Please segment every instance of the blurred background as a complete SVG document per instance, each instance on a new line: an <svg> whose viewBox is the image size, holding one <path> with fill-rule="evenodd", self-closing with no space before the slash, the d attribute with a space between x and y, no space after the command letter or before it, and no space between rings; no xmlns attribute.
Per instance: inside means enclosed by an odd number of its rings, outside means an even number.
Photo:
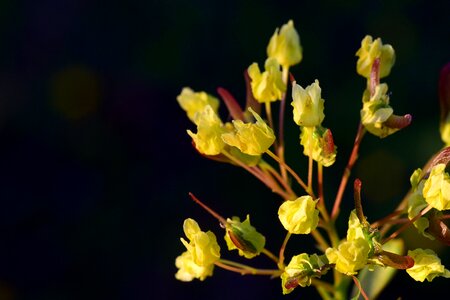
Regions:
<svg viewBox="0 0 450 300"><path fill-rule="evenodd" d="M338 148L337 163L325 172L325 195L330 206L354 140L365 81L355 73L355 53L366 33L381 38L396 49L397 60L390 76L384 79L390 86L392 106L397 114L412 113L414 121L410 127L383 140L367 135L361 147L360 157L351 178L359 177L363 182L363 204L370 221L375 221L393 210L409 188L409 175L442 146L438 132L439 116L437 85L440 68L450 60L449 1L402 0L394 1L271 1L265 0L233 1L137 1L54 0L28 1L0 0L0 299L267 299L318 298L313 288L298 289L288 296L281 296L281 282L263 277L242 276L216 268L214 276L202 282L183 283L175 280L174 259L185 250L180 241L183 220L188 217L196 219L204 230L212 230L220 237L223 233L215 220L189 199L188 192L192 192L225 217L251 215L253 224L267 236L269 250L277 251L285 235L276 215L280 200L242 169L203 159L192 147L185 129L195 129L177 104L176 97L184 86L214 94L218 85L227 88L243 103L245 95L243 72L252 62L264 63L268 40L276 29L292 18L301 38L305 59L291 70L302 87L319 78L325 102L325 126L331 128ZM420 284L401 272L382 295L382 299L417 298L448 288L448 282L441 278ZM299 129L290 122L286 126L287 161L303 175L307 165L298 143ZM420 239L411 231L404 234L408 247L430 247L439 252L444 263L450 268L450 251L435 243ZM289 244L288 256L315 250L310 237L295 237ZM339 225L342 233L353 201L350 190L345 196ZM273 267L266 258L256 258L255 265ZM227 258L240 260L235 253L225 253L225 243L219 241Z"/></svg>

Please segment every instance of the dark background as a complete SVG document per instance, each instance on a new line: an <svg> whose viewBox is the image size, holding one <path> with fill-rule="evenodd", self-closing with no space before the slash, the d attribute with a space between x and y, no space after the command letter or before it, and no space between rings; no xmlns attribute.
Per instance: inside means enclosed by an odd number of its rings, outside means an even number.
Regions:
<svg viewBox="0 0 450 300"><path fill-rule="evenodd" d="M408 189L410 174L442 146L438 132L437 82L440 69L450 58L449 1L262 1L118 1L58 0L26 1L0 0L0 299L251 299L282 298L280 282L263 277L244 277L218 269L204 282L181 283L175 280L174 260L184 249L180 241L183 219L194 217L205 231L210 229L218 235L224 257L240 259L233 253L227 253L218 223L188 199L189 190L224 216L251 214L254 225L267 236L269 249L276 252L285 235L275 213L281 200L241 169L207 160L197 155L185 130L194 129L175 100L183 85L214 94L218 86L226 87L243 103L245 92L242 71L255 61L262 64L266 57L265 49L274 30L292 18L300 35L305 55L302 63L291 70L303 87L319 78L325 102L325 126L331 128L338 148L337 163L325 173L327 202L330 206L351 147L358 122L364 79L355 73L355 53L366 33L381 38L395 47L397 60L390 76L384 80L390 86L392 106L397 114L413 114L413 124L405 130L383 140L368 135L363 142L360 158L353 174L363 180L363 205L371 222L392 211ZM417 283L403 273L398 275L381 299L416 298L445 289L446 280L439 278L431 283ZM290 123L287 127L288 162L304 175L306 164L298 144L298 128ZM449 252L436 244L417 239L412 231L406 233L408 247L431 247L440 253L444 263L450 268ZM314 250L310 237L295 237L289 244L288 256ZM313 288L298 289L286 298L318 298ZM345 196L340 227L342 234L352 201L350 192ZM266 258L256 258L256 265L273 267Z"/></svg>

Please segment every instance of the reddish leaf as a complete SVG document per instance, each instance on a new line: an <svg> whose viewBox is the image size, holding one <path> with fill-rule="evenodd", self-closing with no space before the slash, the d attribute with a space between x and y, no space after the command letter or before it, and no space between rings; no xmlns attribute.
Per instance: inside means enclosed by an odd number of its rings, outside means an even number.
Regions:
<svg viewBox="0 0 450 300"><path fill-rule="evenodd" d="M241 108L236 100L230 92L224 88L220 87L218 87L217 91L218 93L222 98L231 116L234 120L244 120L244 116L243 112Z"/></svg>

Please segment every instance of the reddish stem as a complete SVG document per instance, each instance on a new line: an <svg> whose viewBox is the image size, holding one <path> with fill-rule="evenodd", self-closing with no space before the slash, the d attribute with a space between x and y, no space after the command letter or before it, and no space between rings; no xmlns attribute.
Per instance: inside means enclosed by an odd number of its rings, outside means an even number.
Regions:
<svg viewBox="0 0 450 300"><path fill-rule="evenodd" d="M363 137L365 133L365 130L362 124L360 122L358 129L353 148L348 162L343 175L341 181L336 198L334 204L331 216L331 218L335 220L339 213L339 209L345 189L352 169L358 157L359 147Z"/></svg>

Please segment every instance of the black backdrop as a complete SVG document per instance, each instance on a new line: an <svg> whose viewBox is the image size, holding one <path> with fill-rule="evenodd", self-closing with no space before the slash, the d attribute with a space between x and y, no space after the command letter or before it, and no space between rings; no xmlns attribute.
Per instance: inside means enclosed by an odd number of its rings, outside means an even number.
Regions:
<svg viewBox="0 0 450 300"><path fill-rule="evenodd" d="M303 62L291 70L303 87L318 77L325 100L325 126L332 129L338 149L338 161L325 175L328 200L334 195L344 165L350 151L357 125L364 80L355 73L355 53L365 35L370 34L394 45L398 60L386 82L390 85L392 106L398 114L412 113L414 123L405 130L383 140L368 135L361 146L361 156L352 175L363 179L364 203L370 221L374 221L393 209L407 190L410 173L442 146L438 132L437 80L440 69L450 58L449 1L400 0L396 1L150 1L119 1L55 0L29 1L0 0L0 299L253 299L282 298L279 280L259 277L245 277L216 269L215 275L204 282L181 283L174 279L174 258L185 250L179 241L184 218L193 217L205 228L222 235L218 223L188 199L187 192L192 192L226 216L251 214L253 223L268 237L269 248L275 251L284 237L275 213L280 200L242 170L206 160L195 153L185 130L192 126L174 100L184 85L214 94L218 86L226 87L242 101L245 92L242 71L254 61L264 63L266 45L275 28L293 18L300 35L304 51ZM445 288L445 279L419 284L404 274L399 274L381 299L416 298ZM302 174L305 164L298 149L298 128L287 124L287 158ZM314 250L307 236L290 241L290 255ZM318 295L311 288L297 290L286 298L314 298ZM345 231L345 217L351 208L351 196L349 192L343 207L340 229ZM450 267L448 251L426 240L427 246L440 252L444 262ZM406 232L408 247L418 247L418 240ZM268 261L260 258L256 263L267 267Z"/></svg>

